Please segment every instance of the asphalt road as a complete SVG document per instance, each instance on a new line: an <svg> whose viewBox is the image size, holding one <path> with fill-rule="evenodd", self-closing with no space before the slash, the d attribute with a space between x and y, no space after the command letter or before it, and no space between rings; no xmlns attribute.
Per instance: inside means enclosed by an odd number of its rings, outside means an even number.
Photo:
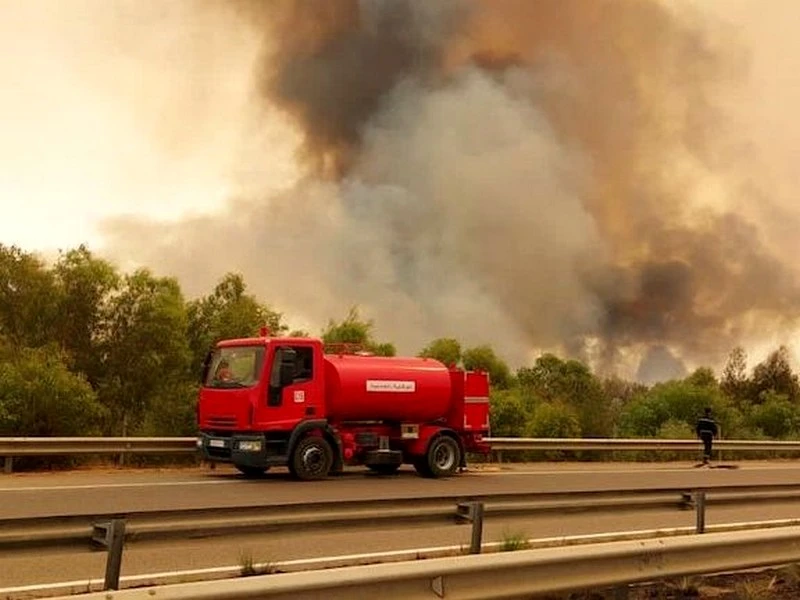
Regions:
<svg viewBox="0 0 800 600"><path fill-rule="evenodd" d="M268 473L263 479L247 480L228 468L155 471L94 470L65 473L0 475L0 519L10 517L108 513L138 510L158 510L361 499L375 499L484 493L488 494L539 491L569 491L615 489L643 489L684 485L748 485L800 481L800 462L744 463L736 469L712 468L695 468L695 462L664 464L539 464L480 468L446 480L431 480L418 477L412 469L404 469L397 476L381 477L360 469L320 482L295 482L284 472Z"/></svg>
<svg viewBox="0 0 800 600"><path fill-rule="evenodd" d="M700 468L689 462L665 464L545 464L497 467L465 473L448 480L425 480L407 470L394 477L377 477L359 470L321 482L297 482L278 472L259 480L245 480L229 469L165 471L92 471L46 474L19 474L0 476L0 518L65 514L96 514L134 510L190 508L254 504L534 491L565 491L728 484L747 485L800 481L800 462L742 463L736 469ZM127 547L123 562L123 575L241 564L244 556L267 562L313 557L469 543L468 525L423 526L356 531L275 533L181 541L142 542ZM627 513L602 513L550 515L502 520L487 519L484 541L498 541L511 534L542 537L694 525L693 511L650 510ZM40 583L102 578L105 562L104 553L72 550L28 551L0 551L0 588ZM708 524L800 517L800 503L784 503L712 508L707 515Z"/></svg>

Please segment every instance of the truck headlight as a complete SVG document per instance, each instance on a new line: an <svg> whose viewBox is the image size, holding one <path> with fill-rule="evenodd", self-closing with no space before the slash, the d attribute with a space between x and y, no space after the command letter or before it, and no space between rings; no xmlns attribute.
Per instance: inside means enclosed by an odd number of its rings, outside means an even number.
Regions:
<svg viewBox="0 0 800 600"><path fill-rule="evenodd" d="M262 447L261 441L240 441L238 444L238 448L242 451L257 452L261 451Z"/></svg>
<svg viewBox="0 0 800 600"><path fill-rule="evenodd" d="M202 448L203 444L203 442L202 438L197 438L196 441L196 447L198 448Z"/></svg>

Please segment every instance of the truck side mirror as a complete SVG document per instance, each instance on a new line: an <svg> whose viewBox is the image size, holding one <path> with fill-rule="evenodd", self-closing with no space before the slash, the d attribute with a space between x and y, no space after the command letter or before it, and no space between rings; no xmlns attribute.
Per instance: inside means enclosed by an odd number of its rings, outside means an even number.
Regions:
<svg viewBox="0 0 800 600"><path fill-rule="evenodd" d="M206 355L204 360L202 364L202 369L200 383L201 385L205 385L208 375L210 367L213 352L209 351Z"/></svg>

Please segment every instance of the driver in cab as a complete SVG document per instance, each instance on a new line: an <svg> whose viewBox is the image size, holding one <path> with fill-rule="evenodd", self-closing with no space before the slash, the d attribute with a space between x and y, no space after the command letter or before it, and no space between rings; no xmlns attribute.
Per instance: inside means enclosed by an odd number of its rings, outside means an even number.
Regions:
<svg viewBox="0 0 800 600"><path fill-rule="evenodd" d="M222 360L219 365L215 374L215 379L219 381L228 382L233 380L233 373L227 360Z"/></svg>

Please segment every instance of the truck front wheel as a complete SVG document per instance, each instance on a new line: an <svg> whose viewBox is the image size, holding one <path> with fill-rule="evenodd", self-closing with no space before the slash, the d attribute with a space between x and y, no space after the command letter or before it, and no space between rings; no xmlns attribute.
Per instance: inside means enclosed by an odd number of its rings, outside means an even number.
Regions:
<svg viewBox="0 0 800 600"><path fill-rule="evenodd" d="M290 461L290 470L295 477L302 480L317 480L327 477L332 467L334 458L331 446L324 438L317 436L309 436L300 440L295 448Z"/></svg>
<svg viewBox="0 0 800 600"><path fill-rule="evenodd" d="M458 443L452 438L446 435L439 435L430 444L426 455L414 463L418 473L424 477L432 477L436 478L453 476L457 471L459 467L461 459L460 449Z"/></svg>

